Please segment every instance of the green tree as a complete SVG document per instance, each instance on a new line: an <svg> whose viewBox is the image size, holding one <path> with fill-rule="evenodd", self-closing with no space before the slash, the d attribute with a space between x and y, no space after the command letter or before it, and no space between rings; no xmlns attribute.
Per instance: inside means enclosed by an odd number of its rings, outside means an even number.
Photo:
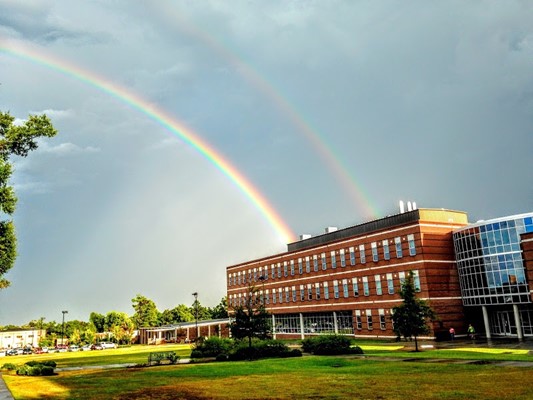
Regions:
<svg viewBox="0 0 533 400"><path fill-rule="evenodd" d="M112 333L116 341L123 344L126 343L130 343L132 338L134 329L135 329L134 324L126 313L114 311L111 311L106 314L105 321L105 331Z"/></svg>
<svg viewBox="0 0 533 400"><path fill-rule="evenodd" d="M195 320L194 314L188 306L181 304L169 310L169 309L164 310L160 315L160 319L159 321L161 325L165 325L174 324L182 322L190 322Z"/></svg>
<svg viewBox="0 0 533 400"><path fill-rule="evenodd" d="M132 306L135 311L134 315L132 316L132 320L136 328L147 327L153 327L158 325L159 317L159 312L154 302L144 296L138 294L132 301Z"/></svg>
<svg viewBox="0 0 533 400"><path fill-rule="evenodd" d="M423 300L417 298L412 273L411 271L402 285L400 295L403 300L402 304L393 308L393 313L392 317L394 324L394 329L398 337L402 336L407 339L415 338L415 351L419 351L417 339L420 335L429 333L430 331L428 324L428 320L433 320L437 317L434 312L428 304Z"/></svg>
<svg viewBox="0 0 533 400"><path fill-rule="evenodd" d="M214 319L219 319L228 318L227 298L223 297L218 305L210 309L211 318Z"/></svg>
<svg viewBox="0 0 533 400"><path fill-rule="evenodd" d="M91 312L89 319L90 323L94 326L96 332L99 333L103 333L105 330L105 316L101 314L95 312Z"/></svg>
<svg viewBox="0 0 533 400"><path fill-rule="evenodd" d="M13 155L26 158L30 151L37 149L38 145L37 141L38 137L53 137L57 133L47 115L30 115L27 121L20 125L14 125L15 118L8 113L0 112L0 212L10 217L15 211L17 199L13 187L8 183L12 173L12 165L9 158ZM17 242L13 220L0 220L0 289L8 287L11 283L3 277L13 266L17 255Z"/></svg>
<svg viewBox="0 0 533 400"><path fill-rule="evenodd" d="M234 310L233 320L230 325L231 335L236 339L248 339L249 353L251 358L252 338L267 339L271 337L271 324L270 315L266 310L263 303L258 295L258 289L252 286L249 286L244 306L238 305Z"/></svg>

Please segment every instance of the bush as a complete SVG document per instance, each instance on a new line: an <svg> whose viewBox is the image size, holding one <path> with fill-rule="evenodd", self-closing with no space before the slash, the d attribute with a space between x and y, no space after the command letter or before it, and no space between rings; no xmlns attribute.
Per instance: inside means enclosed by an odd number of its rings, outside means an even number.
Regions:
<svg viewBox="0 0 533 400"><path fill-rule="evenodd" d="M351 354L363 354L361 347L351 348L351 341L348 337L340 335L324 335L302 340L302 348L304 352L312 353L318 355L328 355Z"/></svg>
<svg viewBox="0 0 533 400"><path fill-rule="evenodd" d="M250 349L248 342L240 340L234 350L228 357L232 360L241 360L252 359L267 358L290 357L290 351L286 344L277 340L253 340L252 345Z"/></svg>
<svg viewBox="0 0 533 400"><path fill-rule="evenodd" d="M232 340L228 339L223 339L216 337L212 337L201 341L197 343L196 347L191 354L191 358L216 357L221 354L225 354L229 353L233 346Z"/></svg>
<svg viewBox="0 0 533 400"><path fill-rule="evenodd" d="M220 354L216 356L216 361L228 361L229 359L229 358L227 354Z"/></svg>
<svg viewBox="0 0 533 400"><path fill-rule="evenodd" d="M11 363L5 363L0 369L5 370L12 371L17 369L17 366L15 364Z"/></svg>
<svg viewBox="0 0 533 400"><path fill-rule="evenodd" d="M40 362L34 361L30 361L25 364L17 368L16 373L17 375L30 376L48 376L53 375L56 363L53 361L48 361Z"/></svg>

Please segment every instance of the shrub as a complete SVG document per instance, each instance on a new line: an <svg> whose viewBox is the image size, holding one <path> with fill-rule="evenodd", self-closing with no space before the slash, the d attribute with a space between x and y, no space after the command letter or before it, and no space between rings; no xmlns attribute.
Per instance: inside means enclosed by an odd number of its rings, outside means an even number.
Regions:
<svg viewBox="0 0 533 400"><path fill-rule="evenodd" d="M11 363L5 363L0 369L5 370L12 371L17 369L17 366L15 364Z"/></svg>
<svg viewBox="0 0 533 400"><path fill-rule="evenodd" d="M215 357L221 354L225 354L229 353L233 346L232 340L228 339L223 339L216 337L212 337L201 341L197 343L196 347L191 354L191 358Z"/></svg>
<svg viewBox="0 0 533 400"><path fill-rule="evenodd" d="M229 358L227 354L220 354L216 356L216 361L228 361L229 359Z"/></svg>
<svg viewBox="0 0 533 400"><path fill-rule="evenodd" d="M34 361L30 361L25 364L17 368L16 373L17 375L34 376L49 376L54 374L54 368L56 364L54 361L48 361L40 362Z"/></svg>
<svg viewBox="0 0 533 400"><path fill-rule="evenodd" d="M328 355L351 354L363 354L362 350L358 347L351 349L351 341L348 337L340 335L324 335L302 340L302 347L303 351L319 355Z"/></svg>

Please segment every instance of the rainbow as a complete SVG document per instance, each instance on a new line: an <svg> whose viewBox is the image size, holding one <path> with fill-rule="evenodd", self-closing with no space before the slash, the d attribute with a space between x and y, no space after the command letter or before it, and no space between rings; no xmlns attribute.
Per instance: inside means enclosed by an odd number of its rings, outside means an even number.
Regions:
<svg viewBox="0 0 533 400"><path fill-rule="evenodd" d="M42 52L35 48L23 45L19 42L2 40L0 42L0 52L26 60L38 65L51 69L78 80L100 90L125 103L149 117L197 151L232 181L264 217L285 243L296 240L296 236L277 212L257 188L252 185L243 174L239 171L206 141L202 139L182 122L177 120L138 95L95 74L66 61Z"/></svg>
<svg viewBox="0 0 533 400"><path fill-rule="evenodd" d="M278 89L247 63L219 39L213 35L208 34L205 30L199 29L182 17L177 8L167 3L153 4L161 9L161 18L171 18L172 25L189 36L196 39L235 68L240 75L274 104L278 109L291 123L302 136L311 144L315 151L347 194L363 217L372 219L381 216L380 211L373 206L374 203L355 177L349 173L349 169L344 165L339 154L334 151L321 136L300 114L294 105L290 104Z"/></svg>

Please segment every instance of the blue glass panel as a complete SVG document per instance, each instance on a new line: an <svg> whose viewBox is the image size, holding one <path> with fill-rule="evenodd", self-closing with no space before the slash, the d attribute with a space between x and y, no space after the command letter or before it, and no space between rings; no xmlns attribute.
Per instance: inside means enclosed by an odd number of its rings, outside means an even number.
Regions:
<svg viewBox="0 0 533 400"><path fill-rule="evenodd" d="M525 228L525 232L533 232L533 225L526 225Z"/></svg>
<svg viewBox="0 0 533 400"><path fill-rule="evenodd" d="M527 225L533 225L533 217L528 217L524 218L524 224Z"/></svg>
<svg viewBox="0 0 533 400"><path fill-rule="evenodd" d="M500 228L500 224L498 223L494 223L493 225L492 223L493 230L498 230Z"/></svg>
<svg viewBox="0 0 533 400"><path fill-rule="evenodd" d="M511 228L515 227L515 220L512 220L508 221L508 227Z"/></svg>
<svg viewBox="0 0 533 400"><path fill-rule="evenodd" d="M486 229L485 225L483 225L479 227L480 232L483 233L487 230Z"/></svg>
<svg viewBox="0 0 533 400"><path fill-rule="evenodd" d="M486 225L486 229L487 231L491 231L493 230L493 226L491 224L487 224L489 225Z"/></svg>
<svg viewBox="0 0 533 400"><path fill-rule="evenodd" d="M509 232L507 229L502 229L501 233L502 239L503 244L508 244L510 243L510 239Z"/></svg>
<svg viewBox="0 0 533 400"><path fill-rule="evenodd" d="M503 221L499 223L501 224L500 225L501 229L503 229L507 228L507 221Z"/></svg>

